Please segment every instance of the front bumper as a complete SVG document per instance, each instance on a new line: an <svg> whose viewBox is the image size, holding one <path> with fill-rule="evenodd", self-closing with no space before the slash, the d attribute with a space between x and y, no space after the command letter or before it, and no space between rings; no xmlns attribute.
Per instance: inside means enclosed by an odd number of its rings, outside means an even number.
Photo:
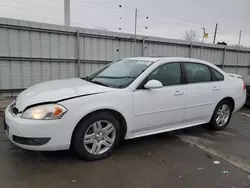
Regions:
<svg viewBox="0 0 250 188"><path fill-rule="evenodd" d="M5 111L5 131L9 139L16 145L22 148L30 150L46 151L53 150L62 150L69 149L71 137L72 133L71 126L67 126L68 122L64 119L54 120L34 120L22 119L19 115L15 116L9 110L8 106Z"/></svg>

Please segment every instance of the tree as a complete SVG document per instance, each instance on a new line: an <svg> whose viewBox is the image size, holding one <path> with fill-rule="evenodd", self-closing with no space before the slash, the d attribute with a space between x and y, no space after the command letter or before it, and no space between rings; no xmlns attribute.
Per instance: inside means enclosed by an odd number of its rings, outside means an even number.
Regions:
<svg viewBox="0 0 250 188"><path fill-rule="evenodd" d="M224 42L219 42L216 44L223 45L227 45L227 43L223 41Z"/></svg>
<svg viewBox="0 0 250 188"><path fill-rule="evenodd" d="M236 45L231 45L236 48L241 48L245 46L241 45L235 44Z"/></svg>
<svg viewBox="0 0 250 188"><path fill-rule="evenodd" d="M188 30L190 31L185 31L184 38L187 42L199 41L198 40L197 32L193 30Z"/></svg>

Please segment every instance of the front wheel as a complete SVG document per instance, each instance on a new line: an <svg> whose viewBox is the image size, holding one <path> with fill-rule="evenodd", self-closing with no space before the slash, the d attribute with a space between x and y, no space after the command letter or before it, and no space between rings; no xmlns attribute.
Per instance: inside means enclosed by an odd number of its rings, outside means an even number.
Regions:
<svg viewBox="0 0 250 188"><path fill-rule="evenodd" d="M92 115L84 121L80 122L75 131L73 137L72 143L75 150L83 159L90 160L96 160L104 158L110 155L115 146L117 145L120 139L120 132L119 121L111 114L105 112L101 112Z"/></svg>
<svg viewBox="0 0 250 188"><path fill-rule="evenodd" d="M221 130L225 128L229 123L231 118L233 109L232 110L232 105L229 101L225 100L223 101L221 101L217 106L211 119L210 123L213 130Z"/></svg>

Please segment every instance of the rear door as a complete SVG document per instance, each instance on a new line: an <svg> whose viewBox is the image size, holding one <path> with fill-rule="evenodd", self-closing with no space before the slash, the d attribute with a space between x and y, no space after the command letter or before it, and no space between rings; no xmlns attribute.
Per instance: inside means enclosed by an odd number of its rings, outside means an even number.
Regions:
<svg viewBox="0 0 250 188"><path fill-rule="evenodd" d="M220 83L214 80L214 76L212 72L208 66L204 64L199 63L185 62L184 67L186 79L186 88L187 94L185 114L184 120L184 124L189 124L204 123L209 121L213 113L215 107L220 97L221 90Z"/></svg>

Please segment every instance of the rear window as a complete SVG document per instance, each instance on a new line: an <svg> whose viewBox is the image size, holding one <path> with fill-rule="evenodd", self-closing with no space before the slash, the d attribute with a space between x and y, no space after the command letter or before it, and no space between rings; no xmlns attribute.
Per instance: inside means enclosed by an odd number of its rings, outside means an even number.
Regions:
<svg viewBox="0 0 250 188"><path fill-rule="evenodd" d="M224 76L219 72L216 70L212 68L210 69L212 70L215 80L218 81L223 81L224 80Z"/></svg>

